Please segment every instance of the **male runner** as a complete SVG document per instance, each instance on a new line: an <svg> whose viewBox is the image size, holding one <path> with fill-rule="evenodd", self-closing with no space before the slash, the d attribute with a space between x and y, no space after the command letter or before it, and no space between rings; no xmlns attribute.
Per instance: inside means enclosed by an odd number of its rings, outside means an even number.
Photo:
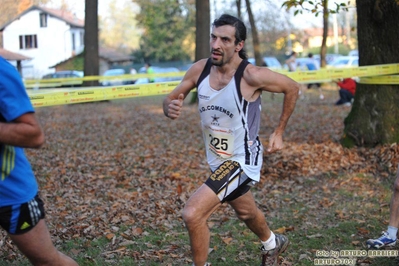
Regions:
<svg viewBox="0 0 399 266"><path fill-rule="evenodd" d="M34 265L61 265L65 266L77 264L74 260L58 251L54 246L44 219L44 210L43 203L38 194L38 185L31 167L24 153L23 148L38 148L44 143L44 134L34 114L34 110L28 97L20 76L15 68L0 56L0 165L1 169L0 176L0 226L5 229L13 242L30 261Z"/></svg>
<svg viewBox="0 0 399 266"><path fill-rule="evenodd" d="M207 260L210 235L207 225L207 220L212 213L225 202L231 205L240 219L259 237L262 243L262 265L277 265L278 256L287 248L289 241L285 236L274 234L269 228L263 214L257 207L250 189L254 185L259 181L262 162L262 156L263 148L258 136L261 108L261 91L284 94L283 110L277 127L270 137L267 151L271 152L281 149L283 145L282 136L288 120L294 109L299 91L299 85L291 79L285 76L274 72L265 67L259 67L248 64L247 57L244 48L246 37L246 28L242 21L230 15L223 15L214 21L210 40L211 52L211 57L197 62L188 70L181 83L164 99L163 106L165 115L172 119L176 119L180 116L184 99L193 88L197 87L198 91L199 109L204 137L207 157L212 173L203 185L189 198L183 211L183 218L189 234L194 266L210 265Z"/></svg>

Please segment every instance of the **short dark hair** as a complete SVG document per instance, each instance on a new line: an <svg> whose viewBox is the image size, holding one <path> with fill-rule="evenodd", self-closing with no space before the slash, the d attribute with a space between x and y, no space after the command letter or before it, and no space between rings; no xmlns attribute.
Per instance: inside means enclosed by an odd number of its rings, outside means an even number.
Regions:
<svg viewBox="0 0 399 266"><path fill-rule="evenodd" d="M312 52L311 54L310 52L308 55L309 58L312 58L313 56Z"/></svg>
<svg viewBox="0 0 399 266"><path fill-rule="evenodd" d="M222 14L219 18L214 20L214 21L211 26L217 27L221 26L228 25L235 27L236 31L235 34L235 44L237 44L242 41L246 42L245 41L247 37L247 31L246 27L242 21L236 17L226 14ZM246 52L243 47L239 52L239 54L240 58L244 59L248 59Z"/></svg>

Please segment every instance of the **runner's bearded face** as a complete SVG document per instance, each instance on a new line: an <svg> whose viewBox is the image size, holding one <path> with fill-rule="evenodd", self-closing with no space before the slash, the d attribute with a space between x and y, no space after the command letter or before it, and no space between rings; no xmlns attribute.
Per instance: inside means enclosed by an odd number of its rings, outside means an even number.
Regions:
<svg viewBox="0 0 399 266"><path fill-rule="evenodd" d="M222 66L229 62L233 56L236 48L235 41L235 28L231 26L227 25L225 26L213 27L210 40L211 54L211 61L213 65L218 66Z"/></svg>

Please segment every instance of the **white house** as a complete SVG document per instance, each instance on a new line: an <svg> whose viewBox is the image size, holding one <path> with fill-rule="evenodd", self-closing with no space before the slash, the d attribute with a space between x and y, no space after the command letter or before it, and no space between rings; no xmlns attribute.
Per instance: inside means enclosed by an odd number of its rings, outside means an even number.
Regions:
<svg viewBox="0 0 399 266"><path fill-rule="evenodd" d="M84 45L84 21L65 11L36 6L32 6L20 14L10 21L0 27L3 37L3 48L9 51L21 54L32 59L26 60L22 62L22 74L23 78L40 78L44 75L55 71L50 67L75 55L83 51Z"/></svg>

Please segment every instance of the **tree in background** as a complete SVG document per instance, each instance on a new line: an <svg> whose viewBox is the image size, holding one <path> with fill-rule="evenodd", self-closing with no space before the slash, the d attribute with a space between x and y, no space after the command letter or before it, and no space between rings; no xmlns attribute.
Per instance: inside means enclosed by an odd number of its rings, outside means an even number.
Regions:
<svg viewBox="0 0 399 266"><path fill-rule="evenodd" d="M327 52L327 41L329 26L328 20L329 14L333 14L337 13L341 10L347 10L347 4L334 2L336 8L332 9L328 8L329 0L289 0L283 2L282 6L287 8L287 10L292 9L290 8L295 8L294 15L301 14L305 11L309 12L314 13L316 17L321 13L323 17L323 33L322 42L320 50L320 58L321 62L320 63L321 67L326 67L326 59L325 59Z"/></svg>
<svg viewBox="0 0 399 266"><path fill-rule="evenodd" d="M206 58L210 56L210 48L209 44L210 36L210 5L209 0L196 0L196 19L195 23L196 27L196 35L195 44L196 42L195 51L195 62L203 58Z"/></svg>
<svg viewBox="0 0 399 266"><path fill-rule="evenodd" d="M268 3L268 9L262 12L262 16L257 19L257 26L259 34L260 49L263 56L273 56L277 57L281 61L285 61L285 52L289 51L292 49L290 45L287 41L287 32L291 32L295 34L295 36L300 36L301 32L299 30L295 30L295 26L289 21L288 14L281 12L280 7L272 3Z"/></svg>
<svg viewBox="0 0 399 266"><path fill-rule="evenodd" d="M358 146L374 146L380 144L392 143L399 142L399 98L399 85L386 85L358 84L353 105L351 111L345 121L344 135L341 141L345 147ZM397 51L397 45L399 38L399 31L396 29L399 24L399 0L356 0L357 14L359 57L359 65L364 66L395 63L399 63L399 54ZM300 6L302 7L300 2L306 2L313 3L315 8L311 11L317 14L316 3L305 0L293 1L285 1L283 5L288 8ZM336 9L332 12L338 12L342 6L345 10L345 4L336 4ZM295 11L296 15L299 10Z"/></svg>
<svg viewBox="0 0 399 266"><path fill-rule="evenodd" d="M210 38L210 5L209 0L195 0L196 10L196 17L195 21L196 29L195 37L196 35L195 44L196 44L195 49L195 62L201 59L206 58L210 56L210 46L209 42ZM197 101L197 91L193 92L190 100L190 104L195 104Z"/></svg>
<svg viewBox="0 0 399 266"><path fill-rule="evenodd" d="M237 13L237 17L241 20L242 20L241 5L241 0L236 0L235 3L236 3Z"/></svg>
<svg viewBox="0 0 399 266"><path fill-rule="evenodd" d="M136 52L135 57L143 56L143 60L160 61L194 60L189 56L194 54L195 44L194 38L195 26L195 0L183 0L179 1L173 0L155 0L151 1L145 0L132 0L140 6L140 12L136 17L138 24L143 30L140 42L140 46L141 54Z"/></svg>
<svg viewBox="0 0 399 266"><path fill-rule="evenodd" d="M119 50L123 50L126 52L131 52L139 48L139 42L141 30L137 28L136 16L139 12L139 7L135 3L128 1L124 2L124 5L118 7L116 0L110 2L108 15L100 18L100 42L101 46L113 48Z"/></svg>
<svg viewBox="0 0 399 266"><path fill-rule="evenodd" d="M260 49L260 45L257 28L255 23L255 19L252 11L251 4L250 0L245 0L246 5L247 9L248 17L250 23L250 27L252 35L252 40L254 53L255 61L256 65L260 66L263 65L263 60Z"/></svg>
<svg viewBox="0 0 399 266"><path fill-rule="evenodd" d="M242 20L248 27L248 34L246 43L246 47L245 47L249 57L254 57L257 65L263 64L263 56L270 56L283 57L283 53L280 51L284 50L286 44L281 42L280 40L285 38L286 34L286 23L287 18L285 18L280 10L279 6L276 6L273 1L268 0L261 3L260 2L244 0L246 9L243 13L242 0L235 0L234 3L235 7L230 10L227 6L226 12L234 14ZM260 5L263 9L258 9Z"/></svg>
<svg viewBox="0 0 399 266"><path fill-rule="evenodd" d="M349 147L354 145L361 146L374 146L378 144L391 143L399 143L399 85L386 85L358 84L352 109L345 121L344 135L342 141L343 145ZM357 14L359 57L360 65L364 66L394 63L399 63L399 54L397 51L399 36L398 26L399 24L399 0L356 0Z"/></svg>
<svg viewBox="0 0 399 266"><path fill-rule="evenodd" d="M85 27L84 42L85 46L84 51L84 76L99 76L99 48L98 25L98 0L85 0ZM91 81L86 81L83 86L98 86L98 80Z"/></svg>

